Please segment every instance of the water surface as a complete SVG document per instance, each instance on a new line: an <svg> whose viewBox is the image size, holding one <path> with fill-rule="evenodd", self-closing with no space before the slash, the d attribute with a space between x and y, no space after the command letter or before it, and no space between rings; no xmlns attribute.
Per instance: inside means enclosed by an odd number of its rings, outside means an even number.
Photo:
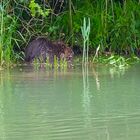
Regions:
<svg viewBox="0 0 140 140"><path fill-rule="evenodd" d="M119 69L106 66L91 66L87 69L83 69L80 66L76 68L65 70L67 69L60 70L56 69L52 70L47 70L43 69L39 70L35 70L30 67L25 67L15 68L11 70L0 71L0 140L140 140L140 68L140 64L131 67L131 68L119 70Z"/></svg>

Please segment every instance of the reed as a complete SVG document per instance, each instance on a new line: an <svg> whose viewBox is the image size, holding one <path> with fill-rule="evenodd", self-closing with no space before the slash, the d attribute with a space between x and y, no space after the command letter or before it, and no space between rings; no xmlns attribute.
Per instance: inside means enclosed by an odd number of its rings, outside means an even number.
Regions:
<svg viewBox="0 0 140 140"><path fill-rule="evenodd" d="M65 60L67 59L60 59L55 56L54 57L53 61L54 59L53 63L50 63L49 58L46 58L46 60L44 63L44 59L42 57L36 58L33 60L33 65L35 68L37 70L42 67L46 68L47 70L47 68L60 69L65 69L69 66L67 61Z"/></svg>
<svg viewBox="0 0 140 140"><path fill-rule="evenodd" d="M3 29L4 23L4 15L3 2L1 2L0 13L0 65L2 68L3 62L3 34L4 30L3 32L4 27Z"/></svg>
<svg viewBox="0 0 140 140"><path fill-rule="evenodd" d="M15 15L9 14L9 9L10 11L9 7L11 3L11 1L9 0L4 0L6 1L2 1L0 7L0 66L2 67L4 65L8 66L11 64L11 60L13 60L14 56L15 58L13 47L16 40L15 37L16 30L18 25L17 18Z"/></svg>
<svg viewBox="0 0 140 140"><path fill-rule="evenodd" d="M89 46L89 42L90 28L90 19L89 17L87 22L86 18L84 18L83 22L83 26L81 28L83 40L83 59L82 60L83 64L86 63L84 64L88 64L88 60Z"/></svg>

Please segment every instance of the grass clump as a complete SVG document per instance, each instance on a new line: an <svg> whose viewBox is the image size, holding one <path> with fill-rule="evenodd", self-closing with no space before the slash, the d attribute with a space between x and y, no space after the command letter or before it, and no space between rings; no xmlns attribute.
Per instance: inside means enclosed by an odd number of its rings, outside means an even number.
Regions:
<svg viewBox="0 0 140 140"><path fill-rule="evenodd" d="M94 62L97 63L107 64L113 66L113 67L117 67L121 69L122 68L124 68L134 64L137 62L140 62L140 58L136 57L138 56L133 56L128 58L128 57L116 55L112 54L111 56L100 56L97 58L96 58Z"/></svg>

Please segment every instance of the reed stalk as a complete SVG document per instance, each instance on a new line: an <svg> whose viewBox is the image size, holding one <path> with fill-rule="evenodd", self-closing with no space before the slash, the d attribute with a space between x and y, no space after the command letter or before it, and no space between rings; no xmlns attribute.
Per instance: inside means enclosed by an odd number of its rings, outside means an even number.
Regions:
<svg viewBox="0 0 140 140"><path fill-rule="evenodd" d="M88 18L88 22L87 23L86 18L84 18L83 25L81 28L83 40L83 56L82 60L83 64L88 64L88 58L89 46L89 42L90 28L90 18Z"/></svg>
<svg viewBox="0 0 140 140"><path fill-rule="evenodd" d="M6 1L2 1L0 7L0 66L6 65L8 67L10 64L13 58L15 57L13 49L13 42L15 42L15 38L14 37L16 36L14 36L16 32L17 22L17 17L11 14L9 14L9 10L12 10L8 8L10 7L11 1L9 0L4 0Z"/></svg>
<svg viewBox="0 0 140 140"><path fill-rule="evenodd" d="M1 2L0 12L1 10L0 15L0 66L2 66L3 60L3 27L4 23L3 19L4 13L3 6L3 2Z"/></svg>

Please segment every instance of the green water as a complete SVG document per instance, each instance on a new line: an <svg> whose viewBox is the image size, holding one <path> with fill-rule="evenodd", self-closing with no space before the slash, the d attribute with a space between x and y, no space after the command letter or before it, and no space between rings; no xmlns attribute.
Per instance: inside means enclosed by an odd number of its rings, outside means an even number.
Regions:
<svg viewBox="0 0 140 140"><path fill-rule="evenodd" d="M37 71L26 67L20 68L16 68L10 71L6 70L0 72L0 140L140 140L140 64L139 64L127 69L120 70L116 68L111 68L107 66L99 66L89 67L88 70L82 70L82 67L79 67L67 70L39 70Z"/></svg>

